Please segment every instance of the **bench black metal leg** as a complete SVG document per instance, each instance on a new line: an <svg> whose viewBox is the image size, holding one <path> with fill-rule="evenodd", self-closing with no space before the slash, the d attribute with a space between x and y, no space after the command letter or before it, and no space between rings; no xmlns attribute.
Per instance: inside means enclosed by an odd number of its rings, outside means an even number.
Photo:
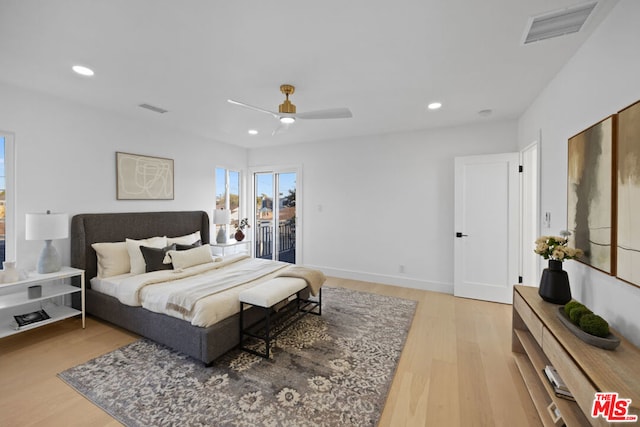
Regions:
<svg viewBox="0 0 640 427"><path fill-rule="evenodd" d="M244 303L240 301L240 318L239 322L240 322L239 328L240 326L239 333L239 345L241 349L245 346L243 345L244 341L244 324L243 320L244 310Z"/></svg>
<svg viewBox="0 0 640 427"><path fill-rule="evenodd" d="M290 326L295 323L307 314L321 315L322 295L322 289L320 289L316 300L304 299L300 298L300 291L290 296L296 296L296 301L292 301L288 304L293 312L289 318L285 317L284 324L280 322L284 319L276 313L275 320L272 317L272 307L261 307L263 311L264 315L262 319L250 325L245 329L244 320L244 307L245 303L241 301L240 326L240 348L248 352L268 359L270 355L271 341ZM244 337L245 335L262 340L265 344L265 351L264 353L248 348L244 346ZM264 326L264 333L260 335L259 330L263 328L260 326ZM254 332L251 330L257 328Z"/></svg>
<svg viewBox="0 0 640 427"><path fill-rule="evenodd" d="M268 359L270 354L271 329L270 315L271 309L272 308L265 308L266 316L265 315L266 320L265 341L265 355L264 357Z"/></svg>
<svg viewBox="0 0 640 427"><path fill-rule="evenodd" d="M322 289L319 289L319 294L318 292L317 300L313 300L309 298L303 300L300 296L300 291L297 295L298 303L297 311L301 311L307 314L312 314L316 315L321 316L322 296ZM317 308L317 311L314 310ZM300 309L302 306L302 310Z"/></svg>

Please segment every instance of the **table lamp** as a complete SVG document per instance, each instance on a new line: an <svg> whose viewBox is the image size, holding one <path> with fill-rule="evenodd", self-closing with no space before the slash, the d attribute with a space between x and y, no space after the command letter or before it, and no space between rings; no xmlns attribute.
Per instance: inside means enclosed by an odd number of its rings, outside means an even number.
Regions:
<svg viewBox="0 0 640 427"><path fill-rule="evenodd" d="M39 257L36 269L38 273L52 273L60 270L61 266L61 259L59 254L52 244L52 240L68 238L69 230L69 223L68 214L62 213L52 213L48 211L45 213L26 213L26 231L25 236L26 240L45 240L45 245Z"/></svg>
<svg viewBox="0 0 640 427"><path fill-rule="evenodd" d="M227 234L226 227L230 222L230 209L216 209L214 211L213 220L214 224L219 225L220 227L216 237L216 242L219 244L223 244L227 243Z"/></svg>

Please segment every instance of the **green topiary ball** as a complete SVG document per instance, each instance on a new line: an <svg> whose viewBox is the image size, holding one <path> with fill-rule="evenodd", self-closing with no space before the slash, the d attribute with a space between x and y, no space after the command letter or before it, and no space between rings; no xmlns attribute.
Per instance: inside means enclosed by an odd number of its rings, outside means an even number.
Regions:
<svg viewBox="0 0 640 427"><path fill-rule="evenodd" d="M574 308L581 307L585 307L584 305L579 302L575 300L571 300L571 301L567 303L564 307L564 310L567 316L571 315L570 314L570 311Z"/></svg>
<svg viewBox="0 0 640 427"><path fill-rule="evenodd" d="M579 326L583 331L595 336L602 337L607 337L609 334L609 326L606 320L595 314L591 313L582 315L579 322Z"/></svg>
<svg viewBox="0 0 640 427"><path fill-rule="evenodd" d="M569 316L570 319L574 324L579 325L579 322L582 316L587 314L591 314L593 312L590 310L585 306L579 306L574 308L570 311Z"/></svg>

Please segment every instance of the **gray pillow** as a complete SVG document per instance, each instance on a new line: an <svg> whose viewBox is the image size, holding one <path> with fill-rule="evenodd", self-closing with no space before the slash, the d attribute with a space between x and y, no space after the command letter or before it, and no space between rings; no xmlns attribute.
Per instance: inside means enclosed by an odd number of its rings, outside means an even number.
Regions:
<svg viewBox="0 0 640 427"><path fill-rule="evenodd" d="M196 247L202 246L201 240L198 240L192 244L175 244L176 248L174 249L179 251L192 249Z"/></svg>
<svg viewBox="0 0 640 427"><path fill-rule="evenodd" d="M176 250L176 244L172 244L163 248L157 248L149 247L141 245L140 248L141 251L146 264L146 273L159 270L166 270L173 269L172 263L167 264L163 263L166 253L170 250Z"/></svg>

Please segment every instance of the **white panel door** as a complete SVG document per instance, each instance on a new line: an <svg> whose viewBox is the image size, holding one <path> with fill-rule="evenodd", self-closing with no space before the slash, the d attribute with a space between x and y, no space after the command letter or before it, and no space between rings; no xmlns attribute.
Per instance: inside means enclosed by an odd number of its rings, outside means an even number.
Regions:
<svg viewBox="0 0 640 427"><path fill-rule="evenodd" d="M512 303L512 286L518 279L519 247L519 153L506 153L503 154L463 157L455 158L455 227L454 292L455 296L506 303Z"/></svg>
<svg viewBox="0 0 640 427"><path fill-rule="evenodd" d="M535 241L540 234L538 225L539 223L539 151L537 143L533 143L521 151L521 162L523 167L523 171L521 175L521 228L522 232L521 237L521 265L520 272L523 279L523 283L530 285L539 283L540 261L542 258L533 251Z"/></svg>

